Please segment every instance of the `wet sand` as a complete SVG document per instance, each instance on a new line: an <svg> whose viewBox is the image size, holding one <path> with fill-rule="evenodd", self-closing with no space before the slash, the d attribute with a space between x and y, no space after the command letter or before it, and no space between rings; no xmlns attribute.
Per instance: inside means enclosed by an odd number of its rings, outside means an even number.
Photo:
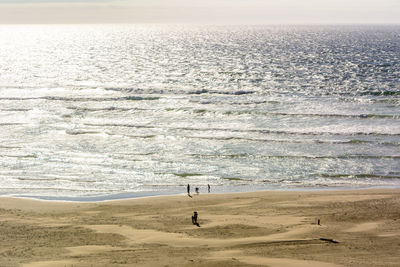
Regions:
<svg viewBox="0 0 400 267"><path fill-rule="evenodd" d="M398 266L400 259L400 189L378 189L355 191L272 192L237 193L233 194L198 194L190 198L186 195L157 197L88 203L44 201L12 198L0 198L0 266L24 266L29 267L68 266L260 266ZM193 225L190 219L194 211L198 211L200 227Z"/></svg>

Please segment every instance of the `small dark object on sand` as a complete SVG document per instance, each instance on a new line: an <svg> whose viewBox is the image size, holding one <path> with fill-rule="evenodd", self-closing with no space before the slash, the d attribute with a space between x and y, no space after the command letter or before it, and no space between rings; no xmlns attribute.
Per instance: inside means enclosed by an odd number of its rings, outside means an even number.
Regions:
<svg viewBox="0 0 400 267"><path fill-rule="evenodd" d="M326 238L320 238L321 241L324 241L337 244L338 243L340 242L332 239Z"/></svg>
<svg viewBox="0 0 400 267"><path fill-rule="evenodd" d="M194 211L194 215L192 217L192 223L197 226L200 227L199 223L197 222L198 216L198 215L197 211Z"/></svg>

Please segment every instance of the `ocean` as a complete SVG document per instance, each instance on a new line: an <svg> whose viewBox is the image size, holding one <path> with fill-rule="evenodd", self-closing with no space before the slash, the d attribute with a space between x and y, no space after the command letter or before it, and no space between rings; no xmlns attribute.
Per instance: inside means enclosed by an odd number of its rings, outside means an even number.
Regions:
<svg viewBox="0 0 400 267"><path fill-rule="evenodd" d="M351 189L400 186L400 25L336 26L212 26L178 25L0 25L0 196L35 197L49 199L82 199L113 198L178 193L185 193L187 183L205 193L209 183L213 192L237 192L263 190L282 190Z"/></svg>

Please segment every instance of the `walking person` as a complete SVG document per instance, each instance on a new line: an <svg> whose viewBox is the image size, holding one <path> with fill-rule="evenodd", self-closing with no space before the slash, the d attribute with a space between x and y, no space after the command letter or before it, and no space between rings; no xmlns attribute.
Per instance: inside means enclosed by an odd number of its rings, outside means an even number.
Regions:
<svg viewBox="0 0 400 267"><path fill-rule="evenodd" d="M194 215L192 217L192 223L197 226L200 227L200 226L197 220L198 219L198 215L197 211L194 211Z"/></svg>

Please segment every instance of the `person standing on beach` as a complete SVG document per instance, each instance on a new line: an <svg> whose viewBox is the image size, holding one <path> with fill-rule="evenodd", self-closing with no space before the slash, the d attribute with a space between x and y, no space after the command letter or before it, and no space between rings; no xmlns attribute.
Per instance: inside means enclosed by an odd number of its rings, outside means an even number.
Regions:
<svg viewBox="0 0 400 267"><path fill-rule="evenodd" d="M194 215L192 217L192 223L197 226L200 227L200 226L197 220L198 219L198 215L197 211L194 211Z"/></svg>
<svg viewBox="0 0 400 267"><path fill-rule="evenodd" d="M188 184L187 187L187 193L189 197L190 195L190 184Z"/></svg>
<svg viewBox="0 0 400 267"><path fill-rule="evenodd" d="M210 185L208 183L208 193L210 193Z"/></svg>

